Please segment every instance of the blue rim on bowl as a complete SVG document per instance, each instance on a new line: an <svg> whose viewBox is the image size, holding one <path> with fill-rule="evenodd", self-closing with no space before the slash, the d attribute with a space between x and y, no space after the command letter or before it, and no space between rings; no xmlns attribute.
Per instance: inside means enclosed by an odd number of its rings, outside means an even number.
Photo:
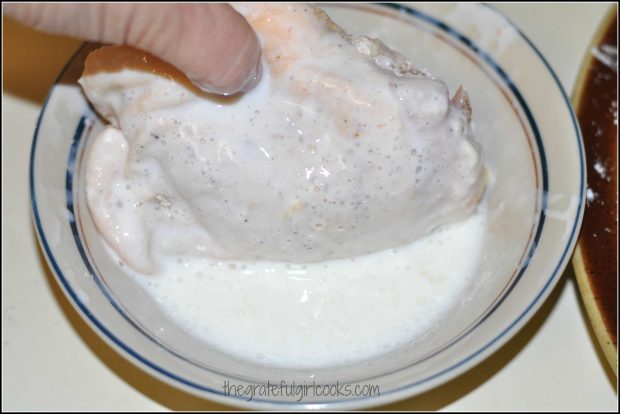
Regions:
<svg viewBox="0 0 620 414"><path fill-rule="evenodd" d="M577 122L568 98L556 74L542 55L529 39L510 22L506 19L541 61L557 86L572 120L578 150L580 181L578 203L569 236L559 259L549 277L531 302L508 325L489 341L475 351L446 368L427 377L382 393L380 400L372 397L372 402L359 398L348 400L344 399L332 402L318 401L303 402L305 408L346 407L384 403L417 393L447 380L469 368L503 344L529 319L549 294L565 267L574 246L583 214L585 186L585 166L583 144ZM490 68L515 98L524 114L532 131L541 168L541 187L540 214L533 239L517 273L500 297L470 328L444 347L427 358L443 351L469 335L498 309L519 282L536 250L545 224L549 181L546 156L540 131L526 100L508 74L490 55L461 33L445 23L430 15L410 7L389 3L380 6L395 10L432 26L463 46L480 59ZM35 189L35 159L40 127L46 111L48 102L54 91L53 87L43 106L34 135L30 163L30 186L33 214L37 234L47 260L63 290L74 306L105 340L141 366L156 374L161 379L201 396L208 396L225 403L241 404L248 403L241 397L225 396L223 391L198 384L173 373L145 357L125 343L101 322L97 318L79 296L65 276L63 270L53 252L43 228L39 211L40 206ZM78 148L89 116L83 116L73 137L66 173L66 206L70 214L71 226L76 245L90 273L102 292L118 312L137 329L141 330L123 310L109 293L92 267L81 243L74 217L73 173ZM290 402L255 398L249 406L265 408L272 407L285 408L294 406ZM59 77L57 83L82 49L79 50L69 62ZM183 359L171 349L165 350ZM142 332L149 340L154 341L147 333ZM164 344L157 345L166 348Z"/></svg>

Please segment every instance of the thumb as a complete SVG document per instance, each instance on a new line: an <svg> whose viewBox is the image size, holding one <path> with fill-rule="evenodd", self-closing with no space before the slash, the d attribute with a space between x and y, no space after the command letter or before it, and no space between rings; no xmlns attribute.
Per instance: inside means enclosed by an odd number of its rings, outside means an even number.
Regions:
<svg viewBox="0 0 620 414"><path fill-rule="evenodd" d="M171 4L117 3L57 4L45 3L29 4L7 4L4 8L5 12L23 23L41 30L107 43L127 44L146 51L174 65L183 72L199 87L205 91L227 95L251 89L261 77L260 45L256 34L244 18L228 4Z"/></svg>

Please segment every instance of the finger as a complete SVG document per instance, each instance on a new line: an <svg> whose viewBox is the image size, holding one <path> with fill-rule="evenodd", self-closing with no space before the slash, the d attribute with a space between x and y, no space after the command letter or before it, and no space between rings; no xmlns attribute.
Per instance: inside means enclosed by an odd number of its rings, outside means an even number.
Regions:
<svg viewBox="0 0 620 414"><path fill-rule="evenodd" d="M231 94L250 88L260 76L260 45L256 34L244 18L227 4L168 4L114 3L62 4L39 3L35 4L6 4L5 12L24 23L41 30L107 43L128 44L153 54L174 65L186 74L196 85L207 91L222 94Z"/></svg>

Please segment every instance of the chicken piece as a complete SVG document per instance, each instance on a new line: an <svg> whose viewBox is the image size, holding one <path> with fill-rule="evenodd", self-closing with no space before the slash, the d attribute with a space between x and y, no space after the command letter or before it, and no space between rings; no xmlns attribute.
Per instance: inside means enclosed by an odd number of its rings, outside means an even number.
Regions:
<svg viewBox="0 0 620 414"><path fill-rule="evenodd" d="M256 89L238 96L222 98L199 91L175 68L141 51L122 46L102 48L88 57L81 83L90 103L113 125L94 141L88 161L86 186L89 206L100 232L116 252L133 267L144 272L154 271L158 255L205 255L219 259L312 262L351 257L404 245L440 226L468 216L476 206L484 190L482 156L470 130L471 107L466 92L460 88L451 102L446 84L416 67L377 40L345 34L318 7L306 4L245 4L235 5L257 32L263 47L264 77Z"/></svg>

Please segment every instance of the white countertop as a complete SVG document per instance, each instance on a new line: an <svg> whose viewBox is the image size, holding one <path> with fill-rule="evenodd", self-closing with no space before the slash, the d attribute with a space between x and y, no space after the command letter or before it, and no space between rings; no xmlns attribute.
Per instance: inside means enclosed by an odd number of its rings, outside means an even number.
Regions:
<svg viewBox="0 0 620 414"><path fill-rule="evenodd" d="M2 410L222 410L228 407L189 395L157 380L129 363L101 340L82 320L62 294L40 252L32 224L28 184L29 151L36 120L47 91L62 68L79 45L79 41L37 33L6 19L3 26L2 190ZM615 411L618 403L616 381L599 348L581 302L573 273L570 267L550 297L530 322L509 342L484 362L457 378L427 393L384 407L396 410L444 410L455 411L528 410ZM570 94L585 51L609 4L515 4L496 5L528 36L547 58Z"/></svg>

